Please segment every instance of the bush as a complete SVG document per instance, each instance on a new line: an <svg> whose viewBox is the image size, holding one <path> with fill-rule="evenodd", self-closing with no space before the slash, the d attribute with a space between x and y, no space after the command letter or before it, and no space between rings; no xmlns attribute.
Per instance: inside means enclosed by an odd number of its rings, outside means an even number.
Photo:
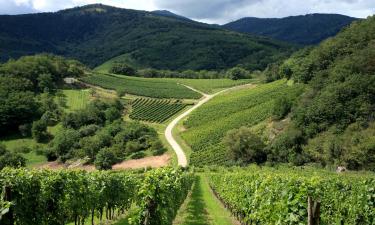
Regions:
<svg viewBox="0 0 375 225"><path fill-rule="evenodd" d="M110 73L125 75L132 76L136 75L137 71L132 67L126 64L122 63L114 63L111 69L110 68Z"/></svg>
<svg viewBox="0 0 375 225"><path fill-rule="evenodd" d="M43 120L37 120L39 121L34 121L32 127L32 136L37 142L41 142L46 141L49 137L49 135L47 131L47 123Z"/></svg>
<svg viewBox="0 0 375 225"><path fill-rule="evenodd" d="M290 100L289 100L284 96L277 99L273 108L272 115L273 113L273 118L277 120L283 119L286 115L290 112L292 104L291 104Z"/></svg>
<svg viewBox="0 0 375 225"><path fill-rule="evenodd" d="M241 79L250 78L250 75L248 71L242 68L239 67L235 67L227 71L227 76L229 79L236 80Z"/></svg>
<svg viewBox="0 0 375 225"><path fill-rule="evenodd" d="M20 133L23 137L27 137L31 135L31 132L32 124L28 123L27 124L23 124L19 126L19 129Z"/></svg>
<svg viewBox="0 0 375 225"><path fill-rule="evenodd" d="M95 165L97 169L102 170L110 170L114 164L118 161L115 155L110 148L104 148L100 150L96 156Z"/></svg>
<svg viewBox="0 0 375 225"><path fill-rule="evenodd" d="M145 157L145 153L142 151L138 152L137 152L131 155L131 158L134 159L140 159Z"/></svg>
<svg viewBox="0 0 375 225"><path fill-rule="evenodd" d="M6 167L16 167L14 168L24 167L26 164L26 160L22 155L8 151L4 145L0 144L0 170Z"/></svg>
<svg viewBox="0 0 375 225"><path fill-rule="evenodd" d="M266 159L266 155L264 151L265 146L259 137L252 133L250 129L245 127L241 127L240 129L232 130L228 132L223 141L230 151L231 158L236 161L242 161L248 163L253 163L251 162L259 163L263 163Z"/></svg>

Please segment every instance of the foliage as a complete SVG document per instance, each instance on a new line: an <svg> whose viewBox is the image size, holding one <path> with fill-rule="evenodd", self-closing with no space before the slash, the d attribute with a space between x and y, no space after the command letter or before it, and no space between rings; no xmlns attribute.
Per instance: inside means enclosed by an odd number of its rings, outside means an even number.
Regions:
<svg viewBox="0 0 375 225"><path fill-rule="evenodd" d="M243 18L233 22L224 25L225 28L236 31L241 32L265 36L288 42L297 44L306 45L318 44L320 42L328 38L337 34L341 29L358 19L342 15L330 14L308 14L310 15L288 17L284 18L264 18Z"/></svg>
<svg viewBox="0 0 375 225"><path fill-rule="evenodd" d="M48 125L46 121L42 120L37 120L39 121L34 121L31 129L32 137L38 142L42 142L46 141L49 137L48 130L47 132L47 127Z"/></svg>
<svg viewBox="0 0 375 225"><path fill-rule="evenodd" d="M188 105L184 104L178 101L166 100L151 99L143 98L138 98L131 103L132 111L130 115L131 120L132 119L160 123L162 123L182 110Z"/></svg>
<svg viewBox="0 0 375 225"><path fill-rule="evenodd" d="M192 185L194 178L192 174L188 172L184 172L181 170L175 170L168 168L166 169L159 169L151 171L145 174L145 177L143 183L140 188L138 193L139 203L139 213L135 218L131 218L134 224L154 225L165 224L172 224L174 217L175 217L180 206L184 201Z"/></svg>
<svg viewBox="0 0 375 225"><path fill-rule="evenodd" d="M239 64L243 64L250 70L262 69L271 61L285 57L291 52L291 45L264 38L230 32L219 27L196 22L164 17L144 11L129 10L100 5L90 5L79 8L70 9L54 13L38 14L15 16L1 16L0 19L3 32L1 36L1 59L16 58L22 55L44 52L49 52L77 59L90 66L97 66L111 59L115 62L125 62L132 66L143 68L170 69L192 69L197 70L206 69L210 70L215 69L230 68Z"/></svg>
<svg viewBox="0 0 375 225"><path fill-rule="evenodd" d="M273 114L274 119L279 120L284 118L291 110L292 104L290 101L290 100L283 96L284 97L279 97L276 101L274 106L272 114Z"/></svg>
<svg viewBox="0 0 375 225"><path fill-rule="evenodd" d="M217 195L239 220L246 224L307 224L307 198L310 197L321 202L320 217L320 224L373 224L375 220L375 213L373 209L375 202L374 194L375 178L374 174L364 175L352 174L344 175L340 175L325 171L319 171L306 168L283 169L259 168L252 167L244 169L231 169L231 171L224 169L218 169L216 172L209 174L209 181L212 188Z"/></svg>
<svg viewBox="0 0 375 225"><path fill-rule="evenodd" d="M24 167L26 163L26 159L18 153L14 152L11 152L8 150L6 148L3 144L0 143L0 170L1 170L6 167L13 167L17 168L20 167ZM0 213L1 215L1 210Z"/></svg>
<svg viewBox="0 0 375 225"><path fill-rule="evenodd" d="M280 75L298 82L307 83L306 92L292 110L292 122L290 126L295 132L285 134L275 139L271 147L272 151L281 154L275 158L282 158L288 162L293 161L298 164L305 162L316 162L328 166L344 164L355 170L363 168L374 169L372 156L367 158L361 156L371 152L372 144L366 137L371 131L367 128L373 123L375 102L375 65L373 60L375 55L374 47L375 33L375 17L370 17L365 20L355 22L336 36L323 42L319 46L300 51L280 65L278 70ZM285 152L289 153L294 159L285 156ZM283 142L286 142L289 150L285 149ZM298 139L293 135L298 133ZM351 137L358 137L355 141Z"/></svg>
<svg viewBox="0 0 375 225"><path fill-rule="evenodd" d="M108 148L103 148L97 153L96 158L94 163L97 169L104 170L108 170L112 169L112 165L114 165L118 160L113 152Z"/></svg>
<svg viewBox="0 0 375 225"><path fill-rule="evenodd" d="M17 131L20 125L28 124L40 118L44 115L45 119L54 120L59 117L59 113L53 101L48 94L39 96L41 92L53 93L56 87L63 82L63 78L69 76L82 76L85 67L75 61L67 60L61 57L50 55L36 55L23 57L17 60L11 60L4 64L0 65L0 135L9 134ZM45 114L48 110L49 112Z"/></svg>
<svg viewBox="0 0 375 225"><path fill-rule="evenodd" d="M85 220L92 219L97 214L101 221L104 215L109 219L113 218L115 212L122 214L129 209L132 203L136 200L137 188L140 181L139 177L129 173L97 172L88 173L83 171L60 171L12 169L5 169L0 172L0 184L1 188L7 187L11 192L11 208L13 215L6 214L0 222L3 224L8 224L9 215L13 217L16 224L34 225L53 224L66 224L70 222L79 222L83 224Z"/></svg>
<svg viewBox="0 0 375 225"><path fill-rule="evenodd" d="M251 77L248 70L247 72L245 69L244 69L240 67L235 67L227 71L226 75L229 79L233 80L246 79L252 78Z"/></svg>
<svg viewBox="0 0 375 225"><path fill-rule="evenodd" d="M122 76L118 76L102 74L97 74L81 79L85 82L90 84L95 85L108 89L116 90L119 93L124 93L142 96L157 98L170 98L185 99L183 98L192 99L197 99L201 97L201 95L183 86L179 85L172 81L159 79L139 78Z"/></svg>
<svg viewBox="0 0 375 225"><path fill-rule="evenodd" d="M254 135L249 128L245 127L240 128L235 130L230 130L224 138L224 142L229 150L231 158L235 161L241 161L247 163L263 163L266 159L266 155L264 151L265 145L258 136Z"/></svg>
<svg viewBox="0 0 375 225"><path fill-rule="evenodd" d="M135 69L128 65L123 63L114 63L111 68L109 72L114 74L118 74L132 76L136 74L138 72Z"/></svg>

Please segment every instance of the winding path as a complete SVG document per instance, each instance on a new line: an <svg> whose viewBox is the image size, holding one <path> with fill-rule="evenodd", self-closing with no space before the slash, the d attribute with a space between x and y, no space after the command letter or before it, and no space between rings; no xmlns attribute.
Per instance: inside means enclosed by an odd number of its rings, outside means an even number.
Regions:
<svg viewBox="0 0 375 225"><path fill-rule="evenodd" d="M169 144L171 145L177 156L178 161L178 165L182 167L186 167L188 163L187 162L187 158L185 153L182 148L178 143L173 136L173 132L172 132L174 128L181 120L187 116L192 112L210 100L214 97L224 92L246 86L253 86L253 84L244 84L246 85L242 85L233 87L226 89L223 90L211 95L209 95L193 88L189 86L185 85L188 88L203 95L203 98L196 104L191 108L178 116L173 121L169 123L165 131L165 136Z"/></svg>

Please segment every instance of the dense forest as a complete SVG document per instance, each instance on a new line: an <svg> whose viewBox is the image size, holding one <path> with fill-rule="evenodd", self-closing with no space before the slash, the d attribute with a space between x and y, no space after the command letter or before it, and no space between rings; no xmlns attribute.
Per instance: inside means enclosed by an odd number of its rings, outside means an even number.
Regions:
<svg viewBox="0 0 375 225"><path fill-rule="evenodd" d="M354 21L358 19L355 18L336 14L310 14L302 16L294 16L282 18L257 18L249 17L240 19L223 25L224 28L235 31L264 36L291 43L302 45L310 45L317 44L326 39L335 35L343 28L347 26Z"/></svg>
<svg viewBox="0 0 375 225"><path fill-rule="evenodd" d="M100 5L89 5L87 6L60 11L56 13L46 13L11 16L0 16L0 57L2 61L24 55L47 52L74 58L92 67L97 66L115 57L119 60L139 68L147 68L179 70L185 70L189 69L198 70L204 69L213 70L233 67L240 64L251 70L263 69L271 62L279 60L288 56L294 48L288 44L266 38L253 36L229 31L213 26L192 21L178 19L171 17L162 16L149 12L123 9Z"/></svg>

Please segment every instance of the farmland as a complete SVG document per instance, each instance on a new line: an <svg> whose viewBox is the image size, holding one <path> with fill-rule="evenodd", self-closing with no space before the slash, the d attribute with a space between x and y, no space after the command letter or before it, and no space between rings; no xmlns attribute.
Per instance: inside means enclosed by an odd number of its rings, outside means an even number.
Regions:
<svg viewBox="0 0 375 225"><path fill-rule="evenodd" d="M320 202L320 224L373 224L375 220L374 204L375 184L375 176L372 174L357 174L357 173L341 175L331 172L309 168L281 168L277 169L264 167L260 168L256 167L252 167L244 169L232 169L230 172L226 169L219 169L213 172L208 175L210 184L214 191L238 219L245 224L307 224L308 201L308 197Z"/></svg>
<svg viewBox="0 0 375 225"><path fill-rule="evenodd" d="M190 145L193 151L191 157L191 163L194 165L201 165L220 164L226 161L226 150L221 141L228 131L243 126L253 126L261 122L270 117L276 98L282 96L286 96L289 98L295 98L303 91L303 86L298 85L288 86L285 80L281 80L269 84L261 85L252 89L244 89L230 92L217 96L209 102L191 114L184 124L187 129L182 135L183 139ZM215 122L220 120L220 123Z"/></svg>
<svg viewBox="0 0 375 225"><path fill-rule="evenodd" d="M154 99L142 98L138 98L133 101L131 105L132 107L132 111L130 115L130 119L145 121L149 122L162 123L177 113L184 109L188 105L176 100L164 100Z"/></svg>
<svg viewBox="0 0 375 225"><path fill-rule="evenodd" d="M163 79L155 79L139 78L123 76L118 76L102 74L95 74L81 79L82 81L92 85L98 86L103 88L115 90L122 95L126 93L127 94L150 97L159 98L191 99L198 99L202 96L200 94L189 89L172 81Z"/></svg>

